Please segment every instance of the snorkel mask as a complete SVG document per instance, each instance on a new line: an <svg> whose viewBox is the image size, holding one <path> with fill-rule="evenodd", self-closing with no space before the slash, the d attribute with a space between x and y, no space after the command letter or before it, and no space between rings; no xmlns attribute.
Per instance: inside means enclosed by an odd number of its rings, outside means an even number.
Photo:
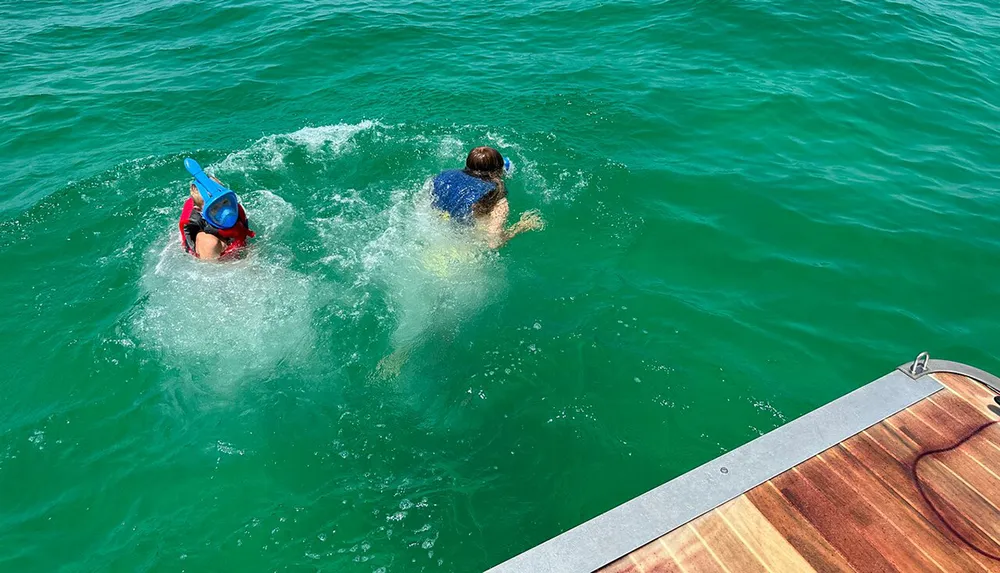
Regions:
<svg viewBox="0 0 1000 573"><path fill-rule="evenodd" d="M194 183L204 201L204 205L202 209L202 215L208 223L219 229L229 229L236 224L238 217L238 198L232 190L224 187L210 178L204 172L199 164L193 158L185 158L184 165L187 170L194 178Z"/></svg>

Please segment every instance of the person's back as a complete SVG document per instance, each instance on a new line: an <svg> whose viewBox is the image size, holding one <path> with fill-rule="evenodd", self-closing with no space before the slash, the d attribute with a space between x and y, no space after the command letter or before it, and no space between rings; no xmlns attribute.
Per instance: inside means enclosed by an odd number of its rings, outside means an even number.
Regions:
<svg viewBox="0 0 1000 573"><path fill-rule="evenodd" d="M473 205L491 193L496 191L499 183L489 180L476 177L460 169L444 171L433 179L433 206L445 212L453 219L463 222L470 222L472 213Z"/></svg>
<svg viewBox="0 0 1000 573"><path fill-rule="evenodd" d="M475 224L485 235L490 248L499 248L515 235L525 231L543 228L544 224L537 211L525 211L518 222L508 227L507 222L510 210L503 178L509 163L495 148L481 146L471 150L467 157L465 169L444 171L435 177L432 185L433 205L458 222Z"/></svg>
<svg viewBox="0 0 1000 573"><path fill-rule="evenodd" d="M211 260L238 255L247 243L247 239L256 236L250 229L245 211L234 192L224 187L219 180L205 174L198 163L190 158L184 161L186 169L194 176L194 181L190 186L190 196L184 204L179 221L182 247L189 253L201 259Z"/></svg>

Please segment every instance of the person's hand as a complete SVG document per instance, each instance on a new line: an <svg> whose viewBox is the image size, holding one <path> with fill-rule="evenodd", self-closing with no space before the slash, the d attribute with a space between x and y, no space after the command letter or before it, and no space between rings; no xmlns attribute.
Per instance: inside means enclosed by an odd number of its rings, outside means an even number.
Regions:
<svg viewBox="0 0 1000 573"><path fill-rule="evenodd" d="M517 224L520 230L526 231L533 230L541 230L545 228L545 223L540 214L537 210L530 210L523 213L522 214Z"/></svg>

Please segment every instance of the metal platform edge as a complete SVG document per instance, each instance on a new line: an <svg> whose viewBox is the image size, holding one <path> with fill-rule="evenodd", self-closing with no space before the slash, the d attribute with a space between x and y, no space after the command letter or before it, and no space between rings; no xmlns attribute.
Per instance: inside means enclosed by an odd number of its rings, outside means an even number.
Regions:
<svg viewBox="0 0 1000 573"><path fill-rule="evenodd" d="M956 362L930 359L922 353L916 360L772 431L555 537L490 569L486 573L587 573L604 566L723 504L793 467L944 388L939 382L927 375L942 372L965 375L995 389L1000 387L1000 379L984 371Z"/></svg>

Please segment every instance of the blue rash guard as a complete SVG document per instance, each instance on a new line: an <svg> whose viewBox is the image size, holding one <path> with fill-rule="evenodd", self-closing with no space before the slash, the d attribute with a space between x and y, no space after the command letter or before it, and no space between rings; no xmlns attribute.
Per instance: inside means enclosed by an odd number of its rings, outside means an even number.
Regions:
<svg viewBox="0 0 1000 573"><path fill-rule="evenodd" d="M497 188L496 184L468 175L462 170L449 170L441 173L433 179L433 206L448 213L451 217L460 220L467 220L472 213L472 205Z"/></svg>

